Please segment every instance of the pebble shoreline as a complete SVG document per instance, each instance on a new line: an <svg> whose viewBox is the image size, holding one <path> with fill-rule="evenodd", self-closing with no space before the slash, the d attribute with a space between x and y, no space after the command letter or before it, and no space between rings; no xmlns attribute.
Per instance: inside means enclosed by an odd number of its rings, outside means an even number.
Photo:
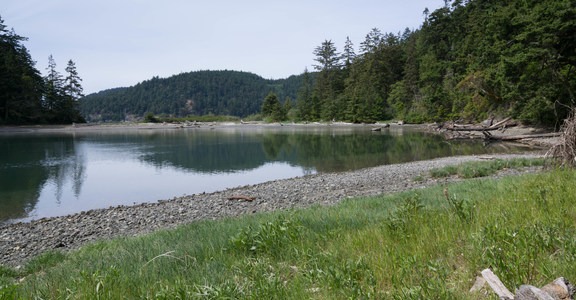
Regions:
<svg viewBox="0 0 576 300"><path fill-rule="evenodd" d="M169 228L199 220L214 219L268 211L308 207L312 205L332 205L350 197L369 196L381 194L387 194L426 187L438 182L427 175L431 169L489 157L508 159L516 157L542 157L539 153L450 157L399 164L387 165L340 173L324 173L267 182L259 184L233 188L218 192L192 195L131 206L120 206L87 211L71 215L42 219L24 223L7 224L0 227L0 265L13 266L21 265L31 258L49 250L72 250L93 241L123 236L132 236L147 233L159 229ZM522 170L509 170L496 176L508 175L523 172L535 172L535 167ZM227 200L233 196L255 197L255 201ZM439 182L454 181L458 178L446 178ZM424 180L416 181L416 176L420 176Z"/></svg>

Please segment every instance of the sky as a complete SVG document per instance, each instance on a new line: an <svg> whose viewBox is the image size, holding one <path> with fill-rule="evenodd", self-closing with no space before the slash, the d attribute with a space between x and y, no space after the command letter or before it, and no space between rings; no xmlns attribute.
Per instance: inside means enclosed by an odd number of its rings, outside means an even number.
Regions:
<svg viewBox="0 0 576 300"><path fill-rule="evenodd" d="M8 28L13 28L17 34L29 38L24 44L36 62L36 68L45 74L50 54L54 57L59 71L63 74L68 60L74 61L86 94L117 87L131 86L155 76L163 78L185 72L204 70L231 70L251 72L268 79L280 79L303 73L305 69L313 70L314 59L313 50L326 40L331 40L340 52L347 37L351 39L357 52L360 44L373 27L383 32L400 33L406 28L417 29L424 20L423 11L427 8L432 11L444 5L444 0L291 0L287 1L261 0L80 0L3 0L0 6L0 16Z"/></svg>

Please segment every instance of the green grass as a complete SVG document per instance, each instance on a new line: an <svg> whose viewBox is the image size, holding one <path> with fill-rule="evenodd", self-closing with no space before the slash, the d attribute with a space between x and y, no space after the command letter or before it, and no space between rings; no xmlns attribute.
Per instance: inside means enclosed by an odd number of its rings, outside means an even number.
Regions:
<svg viewBox="0 0 576 300"><path fill-rule="evenodd" d="M479 161L467 162L457 165L451 165L441 168L432 169L429 174L434 178L442 178L456 175L462 178L470 179L471 178L483 177L492 175L501 170L506 169L516 169L534 166L543 166L545 161L543 158L539 158L535 159L531 158L517 158L508 160L498 159L487 161Z"/></svg>
<svg viewBox="0 0 576 300"><path fill-rule="evenodd" d="M544 173L493 180L483 179L439 186L388 196L347 200L335 206L261 214L217 221L202 221L144 236L98 242L67 254L51 252L36 259L20 270L0 267L0 299L250 299L476 299L468 291L479 271L490 266L511 290L522 284L541 286L560 276L576 281L576 239L576 172L569 170L552 170Z"/></svg>

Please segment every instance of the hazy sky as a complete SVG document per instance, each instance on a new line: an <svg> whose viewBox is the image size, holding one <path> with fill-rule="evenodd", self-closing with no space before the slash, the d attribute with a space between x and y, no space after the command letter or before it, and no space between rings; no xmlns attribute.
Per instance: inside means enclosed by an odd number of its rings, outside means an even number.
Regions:
<svg viewBox="0 0 576 300"><path fill-rule="evenodd" d="M115 87L130 86L154 76L166 77L183 72L202 70L235 70L251 72L266 78L278 79L301 73L307 68L312 70L314 48L326 40L332 40L340 52L348 35L357 49L371 28L377 28L384 32L401 33L406 27L414 29L422 25L424 9L434 10L443 5L444 0L289 0L285 1L263 0L163 0L3 0L0 6L0 15L9 28L14 28L17 34L30 39L25 43L40 71L45 72L49 54L53 55L61 73L70 58L75 62L86 94Z"/></svg>

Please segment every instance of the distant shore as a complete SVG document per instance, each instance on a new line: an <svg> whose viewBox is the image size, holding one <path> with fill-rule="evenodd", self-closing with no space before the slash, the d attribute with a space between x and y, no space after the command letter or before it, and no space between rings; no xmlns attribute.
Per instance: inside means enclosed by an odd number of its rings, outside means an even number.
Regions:
<svg viewBox="0 0 576 300"><path fill-rule="evenodd" d="M359 127L374 128L391 125L387 123L361 124L357 124L342 122L324 122L294 123L282 122L268 123L255 121L253 122L192 122L170 123L143 123L135 122L113 123L89 123L65 125L33 125L11 126L0 126L0 133L5 132L57 132L80 131L103 130L132 129L171 129L194 128L206 128L210 129L236 127L247 128L253 128L292 127L324 127L328 126L339 127ZM427 128L427 125L417 125L401 125L407 127L412 127ZM402 126L400 125L392 124L395 126Z"/></svg>
<svg viewBox="0 0 576 300"><path fill-rule="evenodd" d="M442 134L434 124L400 124L396 122L385 123L361 124L357 124L342 122L322 122L297 123L281 122L283 123L245 122L192 122L170 123L139 123L135 122L113 123L90 123L66 125L34 125L12 126L0 126L0 134L7 134L65 132L90 132L124 130L150 130L181 129L243 129L254 130L266 128L286 129L318 127L351 128L363 128L370 130L381 128L385 128L398 129L403 127L426 131L437 134ZM550 132L549 130L529 126L517 125L519 126L509 127L498 131L498 136L517 135L523 135L535 133ZM548 148L558 143L559 137L553 137L551 138L539 138L523 140L521 143L539 147Z"/></svg>

